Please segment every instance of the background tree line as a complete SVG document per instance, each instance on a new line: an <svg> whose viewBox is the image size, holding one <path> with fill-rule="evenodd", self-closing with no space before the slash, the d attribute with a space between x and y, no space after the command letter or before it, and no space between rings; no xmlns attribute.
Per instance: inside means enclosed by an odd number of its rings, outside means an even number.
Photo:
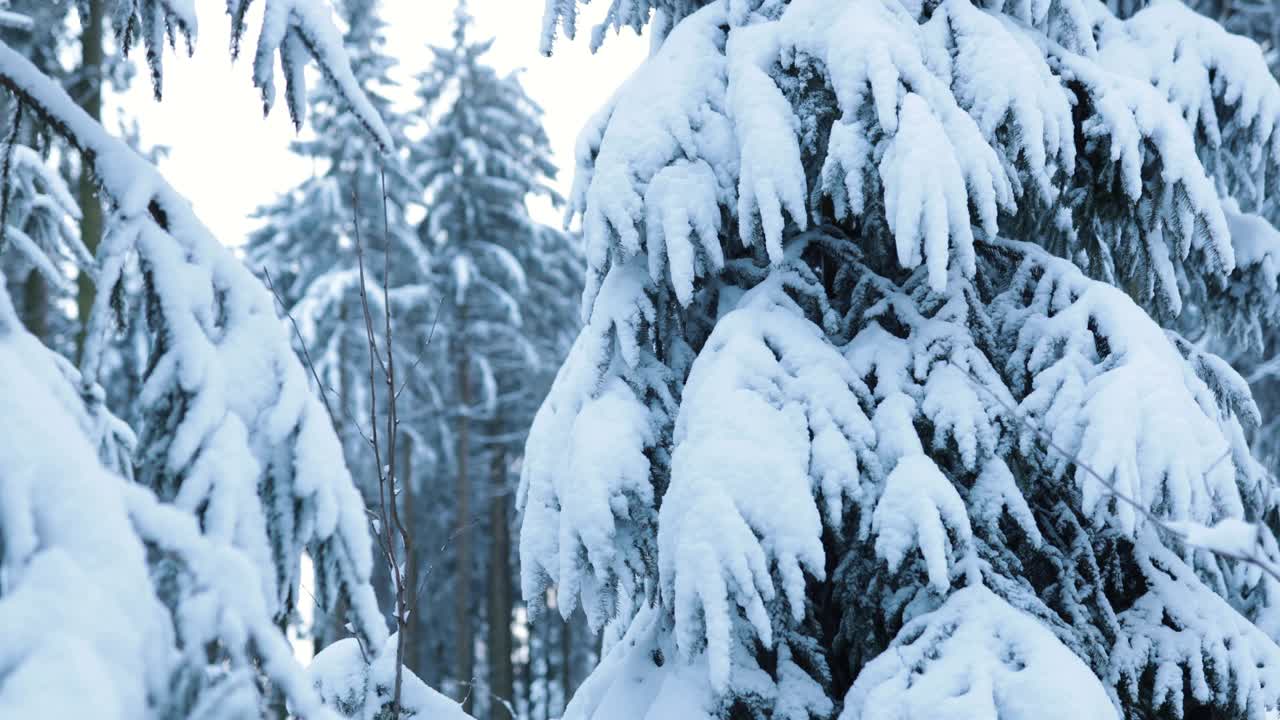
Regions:
<svg viewBox="0 0 1280 720"><path fill-rule="evenodd" d="M598 646L580 618L567 624L551 613L532 623L518 597L513 501L526 430L577 328L582 262L575 238L531 219L525 201L540 194L560 203L550 185L555 173L538 105L523 92L516 75L501 75L485 63L491 41L475 38L464 2L457 7L451 43L431 49L430 63L404 88L393 82L378 0L335 1L355 76L391 131L396 151L385 155L331 84L318 83L307 101L308 127L291 149L313 161L314 175L260 211L262 227L249 238L243 254L253 270L269 279L315 361L350 468L370 508L377 506L377 474L368 440L377 380L369 373L354 233L362 233L370 273L369 301L378 313L389 304L397 322L393 348L400 368L399 507L416 541L403 569L417 597L406 648L406 665L430 685L444 689L479 717L557 717L574 686L594 664ZM31 261L32 253L9 254L2 266L17 312L30 332L66 357L80 359L96 287L80 269L89 267L104 231L104 210L95 179L64 141L36 122L22 121L8 95L0 101L11 122L7 142L31 151L13 164L9 242L31 242L51 260L46 266ZM107 0L13 0L8 8L33 20L23 27L0 27L3 39L64 86L89 115L103 122L104 96L127 89L141 73L119 50ZM114 408L131 409L147 368L127 341L106 350L103 386ZM348 634L344 609L319 602L309 629L316 651ZM41 181L39 166L54 167L74 194L60 210ZM389 568L375 562L374 586L384 613L394 608ZM135 124L121 115L118 129L137 149L144 142ZM385 264L391 269L385 294L380 273Z"/></svg>
<svg viewBox="0 0 1280 720"><path fill-rule="evenodd" d="M377 275L387 262L390 272L384 293L380 276L365 286L376 315L389 304L397 323L391 348L404 379L397 396L401 426L399 510L415 539L405 572L416 599L407 642L406 665L430 685L444 689L479 717L556 718L574 685L593 666L596 644L581 621L531 620L518 600L513 498L527 429L576 330L582 266L576 239L530 218L526 204L536 194L560 203L550 184L555 175L539 106L524 93L515 75L501 76L484 61L491 42L474 38L465 2L456 9L451 45L432 47L430 65L416 73L412 88L396 87L377 1L345 0L336 4L348 28L345 39L357 77L389 124L398 151L383 156L331 92L317 91L309 110L312 136L294 143L293 150L319 168L313 176L259 213L264 227L250 237L247 254L251 267L270 273L286 308L296 321L330 399L350 465L359 480L377 477L369 447L370 402L378 402L369 371L355 235L363 237L367 266ZM314 632L317 650L345 634L328 608L318 608ZM388 610L393 586L384 566L375 586ZM370 507L377 504L377 488L362 483ZM392 100L408 95L408 108Z"/></svg>

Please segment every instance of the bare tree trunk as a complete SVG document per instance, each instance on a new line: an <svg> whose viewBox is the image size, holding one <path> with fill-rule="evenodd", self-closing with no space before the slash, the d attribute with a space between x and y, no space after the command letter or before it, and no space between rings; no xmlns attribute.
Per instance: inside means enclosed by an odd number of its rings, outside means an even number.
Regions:
<svg viewBox="0 0 1280 720"><path fill-rule="evenodd" d="M572 629L573 615L564 620L562 627L560 651L561 649L561 688L563 705L561 709L561 715L568 703L572 693L572 654L573 636Z"/></svg>
<svg viewBox="0 0 1280 720"><path fill-rule="evenodd" d="M543 688L542 703L542 720L551 720L551 707L553 699L553 691L551 653L553 642L553 629L554 621L551 614L551 610L549 607L541 623L543 630L540 651L543 657L542 684Z"/></svg>
<svg viewBox="0 0 1280 720"><path fill-rule="evenodd" d="M456 432L457 473L456 482L456 512L452 542L455 548L456 569L455 610L455 626L456 680L459 684L460 701L465 711L470 713L472 706L472 682L474 675L474 638L472 618L471 577L470 497L472 489L468 470L470 450L469 415L471 402L469 382L469 361L465 345L458 348L457 365L457 388L459 404L459 413ZM465 333L466 323L465 306L459 309L459 326Z"/></svg>
<svg viewBox="0 0 1280 720"><path fill-rule="evenodd" d="M85 20L81 38L82 60L76 91L76 99L84 110L95 120L102 120L103 64L104 60L103 45L105 0L87 0L88 11ZM85 245L91 253L95 253L103 230L103 212L96 185L86 161L82 158L80 175L78 181L78 203L81 209L80 234ZM78 277L78 291L77 304L80 329L77 335L76 360L82 359L88 320L94 301L94 283L87 273L81 272Z"/></svg>
<svg viewBox="0 0 1280 720"><path fill-rule="evenodd" d="M350 315L348 303L344 302L339 305L339 326L342 330L339 342L339 355L342 360L339 366L335 401L337 410L331 419L346 456L351 433L358 433L358 428L351 427L354 411L351 401L351 392L354 382L347 359L354 359L359 345L350 342L348 334ZM334 608L317 608L317 613L324 613L314 621L313 639L314 652L318 654L324 648L345 636L345 618L347 611L345 595L339 592ZM354 472L356 465L354 459L348 457L347 462ZM375 568L381 567L384 563L376 562ZM327 392L327 388L320 388L321 393Z"/></svg>
<svg viewBox="0 0 1280 720"><path fill-rule="evenodd" d="M420 659L423 655L424 639L422 616L419 605L422 593L423 575L421 570L418 549L421 543L415 543L406 556L406 587L409 594L410 614L406 641L405 664L417 673L421 674ZM407 432L403 438L403 453L401 461L401 517L410 536L416 539L421 536L417 532L418 502L413 474L413 437Z"/></svg>
<svg viewBox="0 0 1280 720"><path fill-rule="evenodd" d="M23 283L23 322L29 332L47 345L50 345L48 316L49 308L49 295L48 284L44 276L38 270L32 270L28 275Z"/></svg>
<svg viewBox="0 0 1280 720"><path fill-rule="evenodd" d="M489 635L488 650L490 691L495 697L490 713L491 720L509 720L512 716L505 703L514 706L514 671L512 665L512 587L510 561L509 491L507 473L507 455L505 446L495 444L491 459L491 483L490 518L491 532L488 592L488 617Z"/></svg>
<svg viewBox="0 0 1280 720"><path fill-rule="evenodd" d="M523 706L517 705L522 713L521 717L532 718L533 712L533 685L534 681L533 666L533 638L534 628L529 622L527 605L524 615L524 646L523 661L520 666L521 691Z"/></svg>

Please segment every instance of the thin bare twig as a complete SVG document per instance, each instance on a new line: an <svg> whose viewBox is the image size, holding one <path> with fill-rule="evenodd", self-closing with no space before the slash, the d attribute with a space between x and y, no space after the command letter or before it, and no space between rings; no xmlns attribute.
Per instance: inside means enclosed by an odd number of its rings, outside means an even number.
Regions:
<svg viewBox="0 0 1280 720"><path fill-rule="evenodd" d="M325 385L322 381L311 358L306 341L296 321L275 286L269 271L264 265L262 269L267 287L280 307L281 311L290 322L300 345L305 362L312 375L320 392L321 399L332 424L336 424L336 420L325 391Z"/></svg>
<svg viewBox="0 0 1280 720"><path fill-rule="evenodd" d="M350 425L357 433L366 444L371 445L373 441L360 425L359 421L353 416L351 412L344 403L339 403L339 407L343 414L343 416ZM325 387L325 389L337 397L341 398L341 394L331 385Z"/></svg>
<svg viewBox="0 0 1280 720"><path fill-rule="evenodd" d="M410 378L416 370L425 355L426 349L430 347L444 303L443 302L438 305L434 314L430 329L422 350L418 353L414 363L410 368L408 375ZM407 376L395 394L397 399L410 382Z"/></svg>
<svg viewBox="0 0 1280 720"><path fill-rule="evenodd" d="M359 276L359 291L368 351L370 443L377 469L379 503L376 512L371 509L368 514L384 560L388 565L394 586L397 635L395 674L390 718L401 718L404 660L409 622L420 590L407 587L406 567L400 560L397 552L402 550L406 564L414 562L412 536L401 517L397 499L400 494L398 467L400 420L397 401L405 386L397 388L393 312L390 301L391 238L389 228L389 203L386 187L385 171L381 171L384 253L381 283L382 303L382 330L384 334L385 358L379 350L374 321L368 298L368 281L364 261L365 247L359 224L359 191L353 189L354 235ZM380 435L377 396L380 383L386 392L385 425ZM421 360L421 353L411 369L415 369Z"/></svg>

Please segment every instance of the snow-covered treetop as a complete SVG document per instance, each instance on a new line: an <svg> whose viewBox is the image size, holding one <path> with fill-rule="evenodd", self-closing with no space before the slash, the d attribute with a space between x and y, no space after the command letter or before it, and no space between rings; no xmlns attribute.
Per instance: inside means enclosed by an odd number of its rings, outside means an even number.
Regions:
<svg viewBox="0 0 1280 720"><path fill-rule="evenodd" d="M466 259L469 269L456 268L456 286L465 289L470 284L461 275L499 277L513 272L519 265L502 254L509 252L489 238L506 233L529 234L535 226L523 206L531 195L555 196L549 185L557 170L551 161L549 141L541 123L542 109L524 92L517 74L500 75L483 61L493 40L476 40L467 34L473 22L463 3L456 9L452 46L432 47L432 64L418 76L423 113L430 118L430 130L415 151L414 160L426 192L429 214L420 231L424 241L449 256L445 261L455 265L468 256L484 260ZM522 286L522 278L508 277L505 282ZM472 227L484 228L484 232L473 232Z"/></svg>
<svg viewBox="0 0 1280 720"><path fill-rule="evenodd" d="M417 230L423 243L433 254L433 286L450 306L454 320L443 322L437 339L442 349L466 353L480 387L479 402L492 412L499 385L512 391L520 382L499 382L499 376L531 370L537 355L531 335L522 330L525 306L532 301L530 269L540 262L549 262L542 282L563 271L562 260L550 256L568 241L557 233L550 233L529 216L526 202L537 194L559 201L549 184L556 174L540 108L524 91L517 73L502 76L485 62L493 41L473 38L472 21L464 2L455 11L451 45L432 47L432 63L418 76L421 111L431 127L414 149L411 162L425 190L426 217Z"/></svg>
<svg viewBox="0 0 1280 720"><path fill-rule="evenodd" d="M594 289L612 264L649 247L655 270L668 262L676 292L687 297L691 262L714 271L715 254L673 255L651 236L642 244L637 230L645 213L660 220L661 236L710 232L719 208L739 213L738 233L746 244L763 241L775 263L780 259L782 230L788 221L803 229L814 217L850 218L869 242L885 242L905 268L925 263L937 288L954 262L971 275L975 241L1035 227L1044 246L1086 259L1090 274L1126 286L1142 304L1175 316L1204 275L1222 282L1236 265L1220 193L1234 195L1245 209L1257 207L1280 167L1280 94L1257 47L1173 2L1162 2L1122 22L1090 0L1019 4L998 12L961 0L925 6L882 0L835 3L814 0L751 13L743 3L713 3L679 26L588 127L581 140L573 209L583 214ZM810 76L824 85L810 116L796 127L788 100Z"/></svg>

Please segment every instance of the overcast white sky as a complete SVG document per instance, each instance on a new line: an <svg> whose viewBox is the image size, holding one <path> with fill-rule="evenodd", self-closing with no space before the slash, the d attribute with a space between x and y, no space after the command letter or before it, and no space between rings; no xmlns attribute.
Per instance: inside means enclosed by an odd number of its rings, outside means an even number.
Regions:
<svg viewBox="0 0 1280 720"><path fill-rule="evenodd" d="M158 105L150 99L149 82L141 75L127 104L142 126L144 143L170 146L170 157L160 165L168 180L192 201L199 216L225 244L239 244L256 223L249 217L257 206L267 203L313 171L309 162L288 153L288 143L295 135L282 99L264 121L257 91L252 87L250 73L255 36L247 37L240 60L233 66L228 59L228 20L213 3L202 3L201 30L194 59L176 52L166 56L165 97ZM561 38L551 59L538 54L543 0L470 0L469 6L476 19L475 36L497 38L488 60L500 73L523 67L522 81L527 91L546 111L545 121L560 172L558 184L564 194L572 179L572 150L579 128L643 58L648 44L629 31L610 38L594 58L588 51L589 26L571 43ZM389 22L388 51L400 61L401 79L407 80L427 63L427 44L448 44L455 0L383 0L384 16ZM540 219L552 220L543 208ZM259 14L264 3L254 3Z"/></svg>

